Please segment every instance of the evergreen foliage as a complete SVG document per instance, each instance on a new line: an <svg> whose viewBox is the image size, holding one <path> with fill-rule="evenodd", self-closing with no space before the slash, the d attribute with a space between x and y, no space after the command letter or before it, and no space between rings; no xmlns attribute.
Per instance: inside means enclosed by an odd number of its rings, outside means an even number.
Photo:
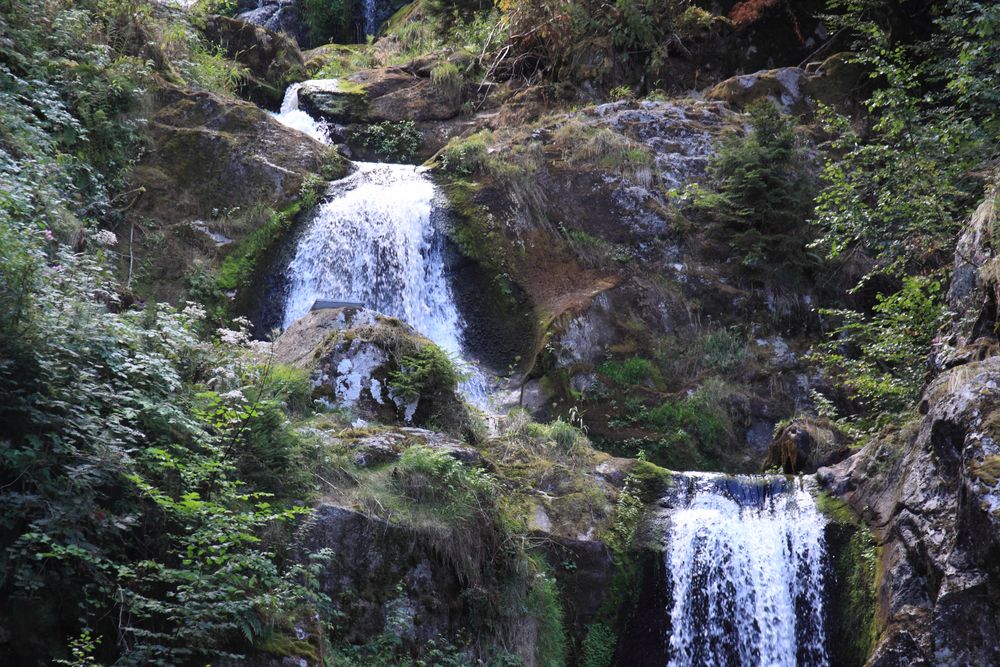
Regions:
<svg viewBox="0 0 1000 667"><path fill-rule="evenodd" d="M731 133L724 138L708 167L715 191L695 188L694 205L722 224L719 233L724 235L733 251L752 275L766 279L782 273L786 279L789 270L801 272L809 268L811 262L805 251L808 227L804 224L811 214L815 185L802 147L796 135L794 120L782 115L773 103L766 99L753 103L748 110L750 134Z"/></svg>

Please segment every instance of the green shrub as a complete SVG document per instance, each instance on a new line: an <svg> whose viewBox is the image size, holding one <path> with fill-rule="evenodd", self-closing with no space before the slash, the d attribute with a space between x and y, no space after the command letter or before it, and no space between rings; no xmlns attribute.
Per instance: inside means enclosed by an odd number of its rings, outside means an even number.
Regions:
<svg viewBox="0 0 1000 667"><path fill-rule="evenodd" d="M815 347L811 355L847 393L861 412L861 427L875 430L910 408L918 396L926 375L925 358L944 316L944 298L940 281L933 278L912 277L904 280L901 289L890 295L878 294L871 315L845 309L823 311L824 315L834 318L837 323L830 331L828 341Z"/></svg>
<svg viewBox="0 0 1000 667"><path fill-rule="evenodd" d="M459 175L468 176L480 173L486 169L489 161L489 143L492 137L488 130L475 134L463 140L452 140L442 151L439 157L441 168L445 171Z"/></svg>
<svg viewBox="0 0 1000 667"><path fill-rule="evenodd" d="M434 344L428 344L412 355L406 356L399 360L400 370L391 372L388 383L394 393L409 401L439 398L454 394L462 376L456 364L446 351Z"/></svg>
<svg viewBox="0 0 1000 667"><path fill-rule="evenodd" d="M783 116L773 103L765 99L753 103L748 110L751 129L747 136L737 133L727 135L710 161L708 169L716 192L708 192L694 188L696 206L722 224L717 233L725 238L747 268L760 277L775 277L782 271L807 269L813 262L806 252L809 228L806 223L811 215L816 186L803 150L796 137L794 121Z"/></svg>
<svg viewBox="0 0 1000 667"><path fill-rule="evenodd" d="M642 384L658 375L656 367L650 360L635 356L619 362L613 361L608 361L598 366L597 371L602 377L621 387L625 387Z"/></svg>
<svg viewBox="0 0 1000 667"><path fill-rule="evenodd" d="M363 144L381 160L397 162L407 162L413 160L422 145L422 137L413 121L385 121L368 126L361 135Z"/></svg>
<svg viewBox="0 0 1000 667"><path fill-rule="evenodd" d="M708 367L721 372L727 372L735 370L740 366L747 356L747 346L745 338L728 329L722 329L708 333L699 339L698 344L701 349L705 363Z"/></svg>
<svg viewBox="0 0 1000 667"><path fill-rule="evenodd" d="M548 435L563 452L571 452L577 443L583 436L576 427L558 418L548 426Z"/></svg>
<svg viewBox="0 0 1000 667"><path fill-rule="evenodd" d="M405 502L416 505L419 509L450 521L473 520L486 508L492 507L492 499L497 490L495 480L481 469L468 467L447 453L419 445L406 449L397 465L392 484L394 489Z"/></svg>

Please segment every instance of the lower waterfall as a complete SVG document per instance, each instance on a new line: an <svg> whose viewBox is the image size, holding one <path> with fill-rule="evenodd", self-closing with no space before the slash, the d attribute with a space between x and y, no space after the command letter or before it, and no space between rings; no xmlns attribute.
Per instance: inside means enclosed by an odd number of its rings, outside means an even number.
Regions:
<svg viewBox="0 0 1000 667"><path fill-rule="evenodd" d="M811 494L800 486L801 482L780 477L735 477L694 473L684 475L689 486L670 518L665 556L666 576L672 599L666 611L669 618L668 667L713 666L823 667L829 663L825 645L823 577L825 553L824 521Z"/></svg>

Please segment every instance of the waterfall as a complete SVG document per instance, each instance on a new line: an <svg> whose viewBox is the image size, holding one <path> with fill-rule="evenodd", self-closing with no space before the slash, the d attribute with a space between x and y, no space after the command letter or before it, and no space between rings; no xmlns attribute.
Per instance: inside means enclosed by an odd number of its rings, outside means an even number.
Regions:
<svg viewBox="0 0 1000 667"><path fill-rule="evenodd" d="M670 625L668 667L711 665L823 667L828 664L825 646L823 597L824 521L808 491L780 477L728 477L717 475L689 474L686 498L670 517L665 558L672 601L667 609Z"/></svg>
<svg viewBox="0 0 1000 667"><path fill-rule="evenodd" d="M376 34L380 26L381 22L380 18L381 14L378 4L378 0L365 0L364 14L365 18L365 34L370 36Z"/></svg>
<svg viewBox="0 0 1000 667"><path fill-rule="evenodd" d="M454 357L461 359L463 322L457 309L444 267L444 238L432 222L437 189L420 167L399 164L355 163L356 170L347 178L332 184L326 201L319 206L300 239L287 271L289 286L284 318L284 328L307 313L316 300L357 301L372 309L407 322ZM485 380L474 367L466 369L472 376L461 384L464 395L478 407L487 407Z"/></svg>
<svg viewBox="0 0 1000 667"><path fill-rule="evenodd" d="M293 129L300 131L325 144L331 144L330 129L325 121L315 119L299 108L299 91L304 84L297 83L292 85L287 89L279 112L272 115L281 123ZM336 80L310 80L310 85L336 88L337 84Z"/></svg>

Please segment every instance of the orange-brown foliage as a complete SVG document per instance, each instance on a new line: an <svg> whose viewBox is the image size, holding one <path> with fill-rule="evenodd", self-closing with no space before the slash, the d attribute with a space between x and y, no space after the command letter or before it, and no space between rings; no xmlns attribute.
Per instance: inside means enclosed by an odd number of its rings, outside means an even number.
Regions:
<svg viewBox="0 0 1000 667"><path fill-rule="evenodd" d="M745 26L756 22L761 19L765 12L779 4L781 0L744 0L735 5L731 10L729 14L730 19L736 26Z"/></svg>

